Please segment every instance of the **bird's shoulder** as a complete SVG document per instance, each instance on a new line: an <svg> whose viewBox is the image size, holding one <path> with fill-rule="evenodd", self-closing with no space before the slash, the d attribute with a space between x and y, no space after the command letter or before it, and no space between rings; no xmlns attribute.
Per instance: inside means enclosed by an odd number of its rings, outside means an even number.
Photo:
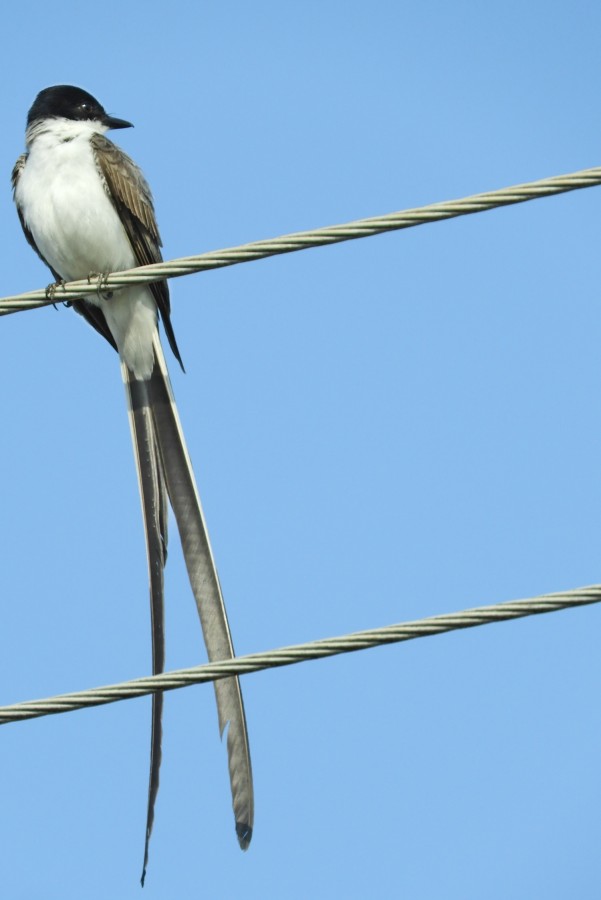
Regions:
<svg viewBox="0 0 601 900"><path fill-rule="evenodd" d="M139 166L120 148L102 134L96 133L89 140L96 164L104 180L109 194L117 205L125 208L146 230L151 240L159 246L161 242L157 224L151 190Z"/></svg>
<svg viewBox="0 0 601 900"><path fill-rule="evenodd" d="M27 159L28 153L23 153L17 160L13 168L11 175L11 183L13 191L13 197L17 189L17 185L22 172L25 166Z"/></svg>

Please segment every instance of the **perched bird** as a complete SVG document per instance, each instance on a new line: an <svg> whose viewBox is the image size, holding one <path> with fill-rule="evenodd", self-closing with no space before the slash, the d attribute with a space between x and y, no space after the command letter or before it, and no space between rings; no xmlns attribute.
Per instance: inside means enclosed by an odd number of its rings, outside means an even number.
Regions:
<svg viewBox="0 0 601 900"><path fill-rule="evenodd" d="M27 113L26 153L19 157L12 173L13 190L20 221L27 240L51 270L57 282L84 279L161 261L161 244L150 189L139 167L117 146L105 137L107 130L131 127L129 122L108 115L98 100L77 86L57 85L42 90ZM167 552L168 499L175 515L192 590L195 597L210 661L232 658L234 653L221 590L195 481L158 334L159 315L175 357L183 367L171 322L168 284L164 281L148 285L137 285L103 295L101 290L71 304L118 352L126 394L143 511L149 573L154 673L164 670L164 602L163 573ZM215 682L220 732L229 724L227 739L230 779L237 834L241 849L247 849L252 836L254 800L246 721L239 681L234 677ZM153 695L149 789L142 884L145 877L161 761L162 693Z"/></svg>

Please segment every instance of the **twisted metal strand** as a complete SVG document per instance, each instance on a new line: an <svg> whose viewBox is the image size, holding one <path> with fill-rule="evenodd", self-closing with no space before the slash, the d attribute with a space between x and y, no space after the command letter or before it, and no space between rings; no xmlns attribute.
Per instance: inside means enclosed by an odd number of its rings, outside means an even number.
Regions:
<svg viewBox="0 0 601 900"><path fill-rule="evenodd" d="M473 608L462 611L350 634L343 636L290 646L268 652L252 654L220 662L182 669L98 688L0 707L0 724L67 712L147 695L159 691L167 691L216 680L234 675L240 675L414 639L477 626L601 602L601 583L565 592L542 595L538 597Z"/></svg>
<svg viewBox="0 0 601 900"><path fill-rule="evenodd" d="M483 211L601 184L601 166L454 200L442 202L389 214L292 234L156 264L108 275L102 279L102 290L110 291L140 283L148 283L265 258L271 256L346 241ZM97 279L85 279L58 286L51 297L47 288L0 299L0 316L59 302L73 300L98 291Z"/></svg>

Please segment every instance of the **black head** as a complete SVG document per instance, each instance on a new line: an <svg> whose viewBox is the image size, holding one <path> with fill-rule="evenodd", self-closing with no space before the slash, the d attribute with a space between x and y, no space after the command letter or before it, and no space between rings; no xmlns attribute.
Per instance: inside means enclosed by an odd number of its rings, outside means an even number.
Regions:
<svg viewBox="0 0 601 900"><path fill-rule="evenodd" d="M131 123L124 120L108 116L101 104L90 94L78 87L67 85L56 85L42 90L37 96L28 113L27 123L28 127L36 121L49 118L64 118L76 121L92 120L99 121L107 128L114 129L132 127Z"/></svg>

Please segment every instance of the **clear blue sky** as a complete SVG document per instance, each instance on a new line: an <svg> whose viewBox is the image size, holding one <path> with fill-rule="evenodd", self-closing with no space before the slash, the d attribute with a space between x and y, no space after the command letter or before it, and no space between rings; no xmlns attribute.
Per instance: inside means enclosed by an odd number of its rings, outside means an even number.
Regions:
<svg viewBox="0 0 601 900"><path fill-rule="evenodd" d="M173 320L188 374L172 366L174 385L200 487L239 654L601 581L601 413L600 190L593 189L459 220L173 281ZM247 677L244 682L257 794L256 830L249 853L238 851L212 690L203 686L170 694L166 701L164 761L147 885L140 894L151 703L147 699L0 728L0 834L3 897L73 900L383 897L477 899L599 897L601 716L598 691L601 609L589 608L464 632ZM1 172L2 296L46 285L50 276L23 239L11 201L8 177L22 146L25 115L38 90L56 82L79 84L136 127L115 137L143 168L153 188L167 258L489 190L601 164L601 6L592 2L306 2L104 3L100 6L60 2L3 9ZM50 308L1 319L0 702L9 703L141 676L150 670L150 632L143 533L117 356L74 313ZM173 526L167 584L169 668L204 662L204 649Z"/></svg>

